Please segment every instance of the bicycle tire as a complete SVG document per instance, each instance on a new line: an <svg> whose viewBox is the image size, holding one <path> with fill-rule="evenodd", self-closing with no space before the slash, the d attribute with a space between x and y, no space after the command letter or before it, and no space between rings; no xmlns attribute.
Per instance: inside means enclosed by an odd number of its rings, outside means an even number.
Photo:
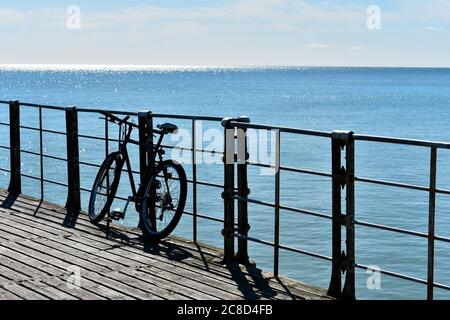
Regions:
<svg viewBox="0 0 450 320"><path fill-rule="evenodd" d="M178 162L171 160L167 160L163 162L156 175L151 178L145 190L140 212L141 226L144 236L153 241L158 241L168 236L175 228L179 222L184 211L187 194L187 181L186 174L182 166ZM153 188L157 189L162 174L164 178L164 184L167 186L168 167L174 169L178 177L174 179L171 175L171 180L178 182L179 188L179 193L177 201L177 206L175 210L169 210L174 212L173 216L168 224L163 229L159 230L156 227L158 222L152 222L153 218L148 216L148 209L150 201L153 197L149 194ZM158 199L155 199L155 203L159 200L161 212L160 221L164 219L163 215L168 211L163 212L165 205L162 199L164 192L155 192L155 195ZM155 205L155 212L159 208Z"/></svg>
<svg viewBox="0 0 450 320"><path fill-rule="evenodd" d="M123 165L123 161L120 152L114 152L106 157L98 172L92 188L89 203L88 212L90 220L93 224L97 224L102 221L105 216L109 211L117 191L118 186L120 179L120 175ZM99 187L101 187L104 180L106 178L105 173L111 171L112 168L114 175L112 181L109 181L109 193L107 193L106 199L102 199L103 204L97 199L99 195ZM100 206L96 206L97 201ZM112 166L116 163L115 167Z"/></svg>

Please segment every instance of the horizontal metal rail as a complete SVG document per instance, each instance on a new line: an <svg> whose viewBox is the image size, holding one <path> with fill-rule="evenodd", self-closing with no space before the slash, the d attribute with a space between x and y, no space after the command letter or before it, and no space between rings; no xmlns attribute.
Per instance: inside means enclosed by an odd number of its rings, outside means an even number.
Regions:
<svg viewBox="0 0 450 320"><path fill-rule="evenodd" d="M329 132L311 130L294 128L278 126L274 126L268 125L258 124L239 122L231 121L230 124L232 127L239 128L252 129L271 130L278 131L284 133L289 133L301 135L312 136L322 137L327 138L331 138L332 134Z"/></svg>
<svg viewBox="0 0 450 320"><path fill-rule="evenodd" d="M406 280L417 283L427 285L428 281L423 279L411 276L382 269L380 269L376 271L378 271L382 274L401 279ZM437 288L445 290L450 291L450 286L434 282L433 285L436 289ZM356 267L360 269L367 270L373 269L371 267L363 264L355 264L355 268Z"/></svg>
<svg viewBox="0 0 450 320"><path fill-rule="evenodd" d="M353 136L355 140L360 141L364 141L377 142L402 145L416 146L421 147L425 147L443 149L450 149L450 143L422 140L405 139L399 138L389 137L377 136L354 134Z"/></svg>
<svg viewBox="0 0 450 320"><path fill-rule="evenodd" d="M400 188L405 189L409 189L413 190L430 192L430 187L427 187L409 184L387 181L372 179L366 178L354 177L355 181L360 182L387 186ZM435 191L436 193L441 194L450 195L450 190L436 188Z"/></svg>
<svg viewBox="0 0 450 320"><path fill-rule="evenodd" d="M332 174L330 173L319 171L309 170L297 168L286 166L282 166L280 165L278 169L282 171L285 171L299 173L303 174L312 175L330 178L332 177ZM252 166L276 169L276 167L272 165L255 162L249 161L247 161L247 164Z"/></svg>
<svg viewBox="0 0 450 320"><path fill-rule="evenodd" d="M330 261L332 261L332 258L328 256L319 254L305 250L300 249L281 244L278 244L279 248L284 250L293 252L320 259ZM275 247L275 243L268 241L255 238L246 236L243 236L238 234L234 234L235 237L238 238L249 240L249 241L269 246L274 247Z"/></svg>
<svg viewBox="0 0 450 320"><path fill-rule="evenodd" d="M65 158L60 157L52 155L42 154L41 154L37 152L26 150L21 149L20 152L23 153L37 156L41 156L45 158L56 160L60 161L67 162L67 159Z"/></svg>
<svg viewBox="0 0 450 320"><path fill-rule="evenodd" d="M196 116L186 115L170 114L156 113L152 113L151 116L155 118L180 119L178 120L192 120L215 121L219 122L225 117L204 116L200 115ZM67 107L49 105L30 103L20 102L20 105L25 107L40 108L52 110L65 111ZM133 112L125 111L121 110L107 109L109 113L110 112L118 115L129 116L137 116L140 114L137 112ZM106 109L95 108L77 108L77 111L83 113L98 113ZM0 104L9 104L9 101L0 100Z"/></svg>
<svg viewBox="0 0 450 320"><path fill-rule="evenodd" d="M66 133L61 131L52 130L48 129L43 129L27 126L21 125L20 128L23 129L39 132L49 133L56 134L64 136L66 136Z"/></svg>
<svg viewBox="0 0 450 320"><path fill-rule="evenodd" d="M63 187L68 187L68 184L48 179L42 179L39 177L34 176L32 175L21 173L21 176L31 179L39 181L42 181L46 183L57 185Z"/></svg>

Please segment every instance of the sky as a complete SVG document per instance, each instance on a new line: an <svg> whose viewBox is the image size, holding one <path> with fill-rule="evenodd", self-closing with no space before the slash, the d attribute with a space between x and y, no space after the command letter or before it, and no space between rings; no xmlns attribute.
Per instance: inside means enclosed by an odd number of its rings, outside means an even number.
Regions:
<svg viewBox="0 0 450 320"><path fill-rule="evenodd" d="M230 66L378 66L419 67L450 67L450 0L286 0L160 0L156 1L80 0L29 0L25 1L9 0L0 0L0 64L90 64L145 65Z"/></svg>

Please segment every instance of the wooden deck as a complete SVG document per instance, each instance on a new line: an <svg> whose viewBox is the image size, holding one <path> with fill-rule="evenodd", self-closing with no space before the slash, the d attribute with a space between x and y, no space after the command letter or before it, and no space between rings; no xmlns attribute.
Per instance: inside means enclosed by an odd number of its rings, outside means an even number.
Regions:
<svg viewBox="0 0 450 320"><path fill-rule="evenodd" d="M212 300L223 299L227 300L248 299L330 299L324 290L283 278L275 279L269 274L255 268L233 267L225 267L219 264L221 259L219 249L197 244L177 238L171 238L157 245L140 243L139 230L119 228L114 229L115 238L107 239L104 229L93 226L84 215L80 215L74 228L66 227L65 210L55 205L24 196L17 198L14 202L7 198L7 193L0 189L0 299L31 299L35 300L50 299L87 299L94 300L117 299L168 299L187 300L191 299ZM77 270L81 270L81 285L77 287L74 274Z"/></svg>

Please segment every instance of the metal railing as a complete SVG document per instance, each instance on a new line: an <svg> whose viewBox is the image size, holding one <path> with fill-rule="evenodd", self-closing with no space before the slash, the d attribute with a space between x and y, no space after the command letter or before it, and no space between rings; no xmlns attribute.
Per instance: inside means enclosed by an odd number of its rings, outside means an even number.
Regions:
<svg viewBox="0 0 450 320"><path fill-rule="evenodd" d="M336 131L330 132L314 131L284 127L230 121L227 125L245 136L245 132L249 129L276 131L276 160L274 182L275 188L274 203L256 200L245 196L235 195L234 199L241 203L251 203L272 208L274 209L274 240L271 242L253 238L241 232L233 235L235 237L271 246L274 248L274 273L277 277L279 270L279 253L281 249L329 261L332 263L332 273L328 293L335 297L345 299L355 299L355 268L368 270L368 266L355 262L355 225L428 239L427 280L383 269L379 270L381 274L426 285L427 289L427 298L433 300L435 288L450 290L450 286L434 282L435 241L450 243L450 238L435 235L435 224L436 194L450 195L450 190L436 188L437 162L437 154L439 149L450 149L450 143L395 138L355 134L351 132ZM355 186L356 182L429 192L428 232L426 233L362 221L355 219ZM355 141L367 141L430 148L429 186L424 186L373 179L355 176ZM332 221L332 257L280 244L279 226L280 222L280 210L288 211L312 216ZM284 206L280 203L280 171L287 171L330 178L332 185L332 215L303 209ZM280 133L289 133L298 135L320 137L331 140L332 160L332 173L282 166L280 164L281 141ZM247 160L240 165L271 167L267 164L252 162ZM245 139L237 139L238 149L247 148L247 143ZM343 210L341 202L343 195L343 188L345 188L345 209ZM345 164L341 162L343 152L345 156ZM345 250L342 250L342 242L345 238ZM345 237L341 230L345 229ZM229 257L234 254L230 250Z"/></svg>
<svg viewBox="0 0 450 320"><path fill-rule="evenodd" d="M187 180L192 186L192 212L184 211L193 218L193 240L197 241L198 226L197 218L205 219L223 224L223 245L224 263L234 263L251 264L248 253L248 241L273 247L274 275L278 277L279 271L280 249L331 262L332 269L328 294L341 299L355 299L355 268L367 270L368 266L355 262L355 227L360 226L428 239L427 278L423 279L387 270L379 270L382 274L417 283L427 285L427 299L434 299L434 288L450 290L450 286L434 282L435 241L450 242L450 238L435 235L435 220L436 194L450 195L450 190L440 189L436 187L438 149L450 149L450 143L446 143L363 135L340 131L326 132L250 123L248 118L228 118L180 115L126 112L107 110L118 115L129 115L137 118L139 123L139 140L144 143L152 140L153 118L168 118L191 121L192 139L190 148L171 146L166 147L192 152L192 179ZM78 113L97 113L101 110L40 105L13 101L0 101L0 105L9 106L9 123L0 122L0 126L10 126L10 146L0 145L0 149L10 149L10 168L0 168L1 171L10 173L9 193L13 195L21 194L22 176L40 181L41 198L45 199L44 182L68 188L67 208L73 224L81 207L80 192L91 192L80 186L80 165L96 167L100 164L80 161L78 151L78 138L104 141L106 154L109 150L109 142L116 140L109 137L108 123L105 119L104 137L78 134ZM426 233L358 220L355 217L355 183L366 183L384 186L422 191L429 193L428 232ZM423 186L359 177L355 176L355 141L367 141L430 148L430 182L428 186ZM329 220L332 225L332 255L328 256L280 243L280 214L281 210ZM284 205L281 202L280 175L282 171L299 173L328 178L332 186L332 215ZM281 165L281 133L288 133L302 136L311 136L330 140L331 146L332 172L315 171ZM211 121L222 125L224 130L223 169L224 185L198 179L196 156L198 152L217 152L197 147L196 134L196 125L198 121ZM276 157L275 166L249 160L247 133L249 129L274 131L276 139ZM247 174L248 166L274 168L274 202L263 201L249 197L250 193ZM273 242L249 236L248 209L249 203L272 208L274 212L274 237ZM223 190L224 220L198 212L197 189L199 185ZM43 144L43 133L65 135L67 144L67 158L45 154ZM67 162L68 184L45 178L43 162L45 158ZM44 129L42 112L45 108L65 112L66 132ZM20 129L39 131L39 153L20 149ZM21 172L21 153L26 153L40 157L40 176L33 176ZM38 128L20 125L20 110L23 106L37 109L39 120ZM139 174L148 169L146 148L140 148L140 171L132 173ZM235 216L235 204L237 204L237 220ZM345 207L342 206L342 200L345 195ZM345 238L345 249L341 246ZM341 160L344 153L345 163Z"/></svg>
<svg viewBox="0 0 450 320"><path fill-rule="evenodd" d="M109 122L104 119L103 136L82 134L78 133L78 114L83 113L98 115L101 109L54 106L14 101L0 101L0 107L9 107L9 123L0 121L0 126L6 126L10 128L10 146L0 145L0 149L10 150L10 169L0 167L0 171L11 174L8 190L11 195L19 195L22 191L22 177L40 181L40 198L45 200L44 184L49 184L67 188L68 194L65 206L68 211L67 225L73 225L81 208L81 192L90 193L90 189L80 187L80 166L86 166L100 168L100 163L81 161L79 157L79 139L87 139L105 142L105 157L109 152L109 144L119 140L110 137ZM198 218L216 222L223 223L221 219L199 212L197 206L197 186L204 186L223 190L223 185L198 179L196 153L218 153L214 151L197 147L196 136L196 124L200 121L216 122L219 127L222 117L163 114L156 114L149 112L131 112L112 110L108 111L118 115L136 117L139 124L139 141L144 142L152 142L153 119L159 118L185 120L191 122L192 144L191 148L163 145L164 148L188 151L192 152L192 179L188 179L188 183L192 186L192 211L185 210L184 214L191 216L193 221L192 240L197 241ZM44 149L43 133L66 136L66 144L67 157L45 154ZM67 163L67 183L49 179L45 177L44 166L44 159L51 159ZM66 121L66 130L62 131L46 129L43 125L43 110L59 111L64 114ZM21 149L20 133L21 129L39 132L39 152ZM21 153L39 157L40 175L36 176L21 172ZM20 125L20 107L27 107L36 109L38 114L38 127ZM147 163L148 156L146 148L140 148L139 153L140 170L132 173L142 177L141 173L148 170ZM117 195L116 199L127 202L126 198Z"/></svg>

